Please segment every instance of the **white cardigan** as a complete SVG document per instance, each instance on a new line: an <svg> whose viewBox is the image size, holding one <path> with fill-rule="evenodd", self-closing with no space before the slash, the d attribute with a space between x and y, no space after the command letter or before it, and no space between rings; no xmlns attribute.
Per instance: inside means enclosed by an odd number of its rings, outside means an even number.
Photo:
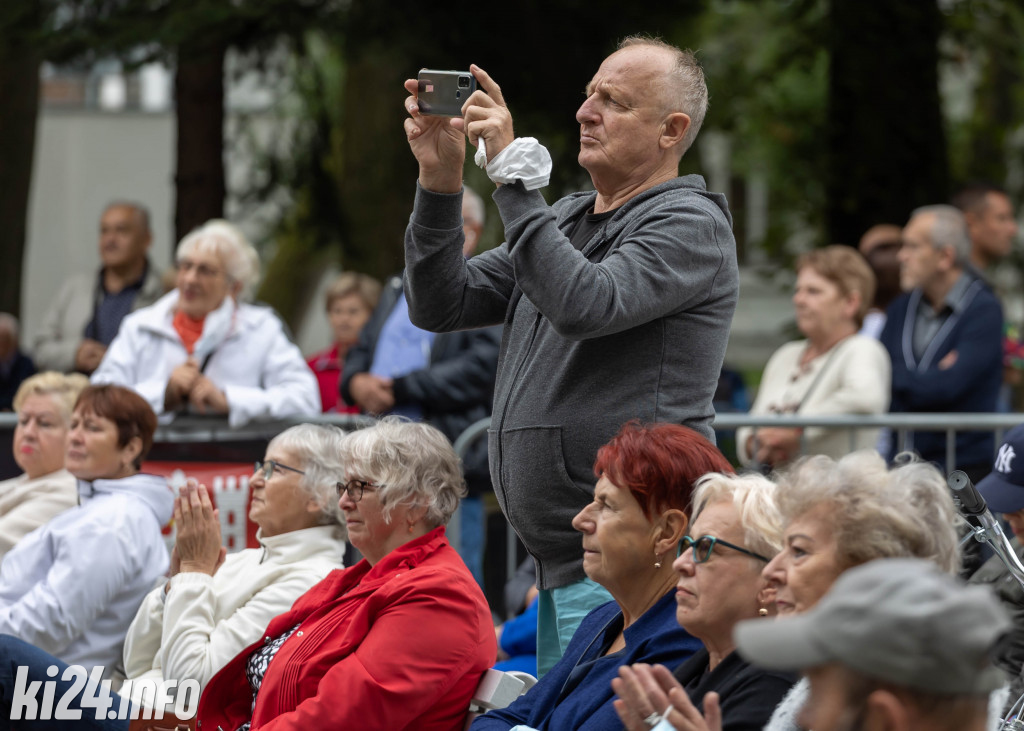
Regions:
<svg viewBox="0 0 1024 731"><path fill-rule="evenodd" d="M801 415L884 414L889 406L891 383L891 364L887 351L877 340L861 335L853 335L837 344L832 350L814 359L806 370L800 371L799 361L808 341L794 341L781 346L770 358L764 370L758 394L749 413L757 415L776 413L793 413L798 405ZM806 428L803 435L806 454L824 454L837 459L855 449L874 448L878 438L878 429L856 429L852 449L849 430L817 428ZM755 456L746 449L748 437L755 431L748 426L737 430L737 452L742 463L749 466Z"/></svg>
<svg viewBox="0 0 1024 731"><path fill-rule="evenodd" d="M75 477L63 469L32 479L24 475L0 482L0 561L26 535L64 511L77 504L77 490Z"/></svg>
<svg viewBox="0 0 1024 731"><path fill-rule="evenodd" d="M231 426L236 427L257 419L277 419L321 413L321 405L317 380L295 345L289 340L279 319L269 308L240 303L235 310L230 330L210 358L203 374L225 393L229 408L228 417ZM92 383L111 383L132 388L144 397L158 415L163 414L166 386L173 369L187 360L188 354L172 323L178 296L177 290L173 290L151 306L133 313L126 317L99 367L92 377Z"/></svg>
<svg viewBox="0 0 1024 731"><path fill-rule="evenodd" d="M259 638L272 618L288 610L295 600L334 569L341 568L345 545L340 526L319 526L259 539L262 548L247 549L228 555L214 576L192 572L176 574L170 581L170 590L164 595L164 580L146 596L128 631L124 647L125 675L131 679L143 678L196 679L203 687L212 676L240 652Z"/></svg>

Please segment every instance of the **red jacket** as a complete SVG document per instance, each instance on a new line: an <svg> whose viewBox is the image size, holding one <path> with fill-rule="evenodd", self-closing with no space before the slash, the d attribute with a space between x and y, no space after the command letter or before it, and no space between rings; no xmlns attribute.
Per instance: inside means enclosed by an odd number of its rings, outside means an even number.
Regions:
<svg viewBox="0 0 1024 731"><path fill-rule="evenodd" d="M332 347L314 354L308 359L307 363L316 376L320 390L322 409L324 413L348 413L356 414L361 411L358 406L350 405L339 399L339 383L342 372L342 363L346 354L340 351L339 345L335 343Z"/></svg>
<svg viewBox="0 0 1024 731"><path fill-rule="evenodd" d="M456 731L463 728L468 705L481 676L493 663L496 653L495 634L487 602L460 557L449 545L442 527L399 547L372 567L364 560L349 569L335 570L296 601L291 610L272 620L262 639L242 652L211 679L200 699L197 727L203 731L233 731L250 718L252 696L245 674L245 663L255 648L299 625L298 630L284 643L268 666L252 716L252 730L362 729L368 731Z"/></svg>

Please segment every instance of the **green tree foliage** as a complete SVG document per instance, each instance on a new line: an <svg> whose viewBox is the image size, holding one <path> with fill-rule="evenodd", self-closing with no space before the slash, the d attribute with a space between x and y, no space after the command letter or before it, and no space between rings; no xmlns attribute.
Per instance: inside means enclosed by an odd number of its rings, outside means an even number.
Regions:
<svg viewBox="0 0 1024 731"><path fill-rule="evenodd" d="M945 200L948 194L948 163L938 85L938 45L943 21L935 1L893 2L889 0L864 0L854 3L832 0L829 18L830 77L828 111L828 165L826 183L829 242L855 244L866 229L877 223L903 223L914 207Z"/></svg>
<svg viewBox="0 0 1024 731"><path fill-rule="evenodd" d="M725 133L731 142L730 164L735 182L728 192L739 235L745 224L741 201L745 179L757 175L767 182L771 215L763 245L774 259L785 258L786 244L797 230L821 231L824 225L825 191L825 110L828 87L827 8L826 0L804 0L759 2L752 0L719 0L701 17L700 22L686 27L676 40L698 50L710 86L710 107L703 129ZM697 156L690 154L682 163L701 173Z"/></svg>
<svg viewBox="0 0 1024 731"><path fill-rule="evenodd" d="M955 183L982 180L1012 187L1011 193L1018 201L1024 190L1024 182L1019 173L1015 181L1009 171L1024 168L1024 146L1012 142L1013 133L1019 130L1024 119L1024 23L1024 5L1010 0L960 0L953 4L946 17L948 43L944 44L944 62L949 75L973 81L966 91L966 117L950 119L951 172Z"/></svg>

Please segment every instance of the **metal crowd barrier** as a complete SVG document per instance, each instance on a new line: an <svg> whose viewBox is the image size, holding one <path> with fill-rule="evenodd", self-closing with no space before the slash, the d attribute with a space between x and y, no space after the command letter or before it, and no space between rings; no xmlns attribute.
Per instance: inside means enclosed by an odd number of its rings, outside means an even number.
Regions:
<svg viewBox="0 0 1024 731"><path fill-rule="evenodd" d="M942 431L946 433L946 447L945 470L947 474L957 469L955 457L955 439L958 431L992 431L995 435L995 449L999 447L1004 431L1024 422L1023 414L963 413L849 415L819 416L785 415L753 415L745 413L721 413L716 416L713 425L716 431L734 430L743 427L785 427L789 428L820 427L849 430L851 452L856 448L856 428L888 428L894 433L901 451L905 447L909 431ZM486 437L490 422L489 417L472 424L455 441L455 450L461 456L478 439ZM512 576L517 568L516 554L517 536L506 522L506 576ZM802 441L801 454L805 451Z"/></svg>
<svg viewBox="0 0 1024 731"><path fill-rule="evenodd" d="M224 418L185 416L158 427L150 460L166 461L250 463L262 457L266 442L287 427L300 423L332 424L348 431L373 425L375 418L361 415L324 414L308 417L250 424L239 428L230 428ZM723 413L717 415L713 425L716 430L734 430L741 427L822 427L849 430L851 449L855 446L854 430L865 428L889 428L902 446L909 432L915 430L940 431L946 434L946 473L955 470L955 439L958 431L989 431L994 433L996 448L1001 443L1003 432L1024 421L1024 414L960 413L855 415L829 416L773 415L753 415L742 413ZM11 460L11 441L18 418L13 413L0 413L0 461L0 477L13 476L19 472ZM485 437L491 420L484 419L467 428L454 443L455 450L461 457L476 440ZM506 539L506 576L513 575L517 566L517 535L508 528ZM458 511L449 524L449 539L455 548L459 549L460 517Z"/></svg>

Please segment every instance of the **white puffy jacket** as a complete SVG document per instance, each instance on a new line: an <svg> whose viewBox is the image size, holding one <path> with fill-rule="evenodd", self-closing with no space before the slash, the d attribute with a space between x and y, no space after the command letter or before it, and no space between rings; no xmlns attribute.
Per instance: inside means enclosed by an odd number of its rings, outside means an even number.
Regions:
<svg viewBox="0 0 1024 731"><path fill-rule="evenodd" d="M298 349L288 338L281 322L269 308L240 303L235 310L231 330L209 358L204 374L225 393L229 407L230 426L239 426L253 420L283 418L321 413L318 383ZM187 360L189 354L172 324L179 291L173 290L155 303L126 317L99 367L90 380L96 384L111 383L132 388L144 397L158 415L163 414L166 385L173 369Z"/></svg>
<svg viewBox="0 0 1024 731"><path fill-rule="evenodd" d="M166 571L170 562L160 529L171 517L174 497L164 477L140 474L115 480L78 481L79 505L63 512L19 542L5 558L0 569L0 633L11 634L73 664L104 667L104 677L110 677L120 665L124 636L144 597L158 577Z"/></svg>

